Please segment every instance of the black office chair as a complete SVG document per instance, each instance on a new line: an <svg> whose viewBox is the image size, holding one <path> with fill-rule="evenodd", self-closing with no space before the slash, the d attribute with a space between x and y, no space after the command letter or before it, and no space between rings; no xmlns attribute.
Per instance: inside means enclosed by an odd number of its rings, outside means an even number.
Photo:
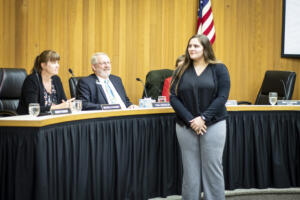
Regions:
<svg viewBox="0 0 300 200"><path fill-rule="evenodd" d="M277 92L278 94L278 100L288 100L292 99L293 92L296 78L296 74L295 72L287 71L266 71L263 82L256 99L255 104L258 105L269 105L269 101L268 98L269 92ZM237 103L240 104L252 104L249 102L241 101Z"/></svg>
<svg viewBox="0 0 300 200"><path fill-rule="evenodd" d="M25 69L19 68L0 68L0 116L12 116L17 115L16 110L18 106L20 95L21 97L21 92L23 83L27 75Z"/></svg>
<svg viewBox="0 0 300 200"><path fill-rule="evenodd" d="M167 69L161 69L159 70L152 70L148 72L146 76L145 87L147 95L153 99L157 99L158 96L162 95L162 92L165 79L173 75L173 70ZM146 95L144 90L143 95L144 98Z"/></svg>
<svg viewBox="0 0 300 200"><path fill-rule="evenodd" d="M79 79L84 78L82 77L71 77L69 80L69 86L71 98L76 98L76 89Z"/></svg>
<svg viewBox="0 0 300 200"><path fill-rule="evenodd" d="M268 98L269 92L277 92L278 94L278 100L288 100L292 99L296 77L296 73L295 72L287 71L266 71L264 79L260 90L258 94L256 99L255 104L260 105L265 105L269 104L269 102Z"/></svg>

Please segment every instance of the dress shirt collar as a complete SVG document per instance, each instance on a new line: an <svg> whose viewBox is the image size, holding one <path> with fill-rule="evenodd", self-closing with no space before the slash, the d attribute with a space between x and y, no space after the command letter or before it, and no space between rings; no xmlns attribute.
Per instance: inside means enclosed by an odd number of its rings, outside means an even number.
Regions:
<svg viewBox="0 0 300 200"><path fill-rule="evenodd" d="M106 80L109 81L109 77L105 79L96 75L97 78L99 83L102 84L104 84Z"/></svg>

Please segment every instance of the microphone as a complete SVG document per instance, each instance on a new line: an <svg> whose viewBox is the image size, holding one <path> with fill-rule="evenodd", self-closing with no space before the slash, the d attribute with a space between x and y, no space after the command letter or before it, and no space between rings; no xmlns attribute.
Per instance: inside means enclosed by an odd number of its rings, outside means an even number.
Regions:
<svg viewBox="0 0 300 200"><path fill-rule="evenodd" d="M68 69L68 70L71 75L74 76L74 74L71 68Z"/></svg>
<svg viewBox="0 0 300 200"><path fill-rule="evenodd" d="M137 81L141 82L144 88L144 90L146 98L148 98L147 91L146 93L146 88L144 83L140 78L136 78Z"/></svg>
<svg viewBox="0 0 300 200"><path fill-rule="evenodd" d="M285 84L283 80L281 78L280 80L283 86L285 98L284 96L283 100L287 100L287 93Z"/></svg>

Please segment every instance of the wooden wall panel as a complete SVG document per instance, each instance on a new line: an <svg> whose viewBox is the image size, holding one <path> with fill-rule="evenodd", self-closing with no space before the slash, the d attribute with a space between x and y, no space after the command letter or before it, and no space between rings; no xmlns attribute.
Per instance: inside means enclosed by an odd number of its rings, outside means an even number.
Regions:
<svg viewBox="0 0 300 200"><path fill-rule="evenodd" d="M1 24L2 25L0 28L2 37L1 38L1 61L0 66L14 66L15 64L15 40L16 32L15 27L16 19L15 12L16 14L15 4L15 0L4 0L4 1L0 3L1 5L1 12L0 16L4 18L0 18Z"/></svg>
<svg viewBox="0 0 300 200"><path fill-rule="evenodd" d="M67 68L72 68L76 76L85 76L92 73L89 62L92 54L99 51L106 52L111 57L113 73L122 77L127 93L135 104L141 96L143 88L141 84L135 81L136 76L145 79L148 70L174 67L175 59L184 52L188 38L195 33L198 0L79 0L0 0L0 67L25 67L29 73L31 69L36 55L46 49L55 49L61 56L59 75L62 79L66 93L69 97L68 80L70 76ZM282 0L244 0L212 0L213 12L215 22L216 36L214 47L217 58L223 61L228 67L231 75L232 87L230 95L231 99L254 101L262 81L265 71L270 69L295 71L300 75L300 59L284 59L280 57L281 41ZM294 93L294 99L300 99L300 92L299 81L297 81Z"/></svg>
<svg viewBox="0 0 300 200"><path fill-rule="evenodd" d="M236 0L212 0L213 11L216 27L216 41L214 45L216 56L228 66L230 73L232 86L230 96L231 99L246 100L254 102L257 94L260 87L266 70L289 70L294 71L299 75L300 73L300 59L285 59L281 58L281 32L282 10L282 0L265 0L267 1L253 0L242 1ZM299 76L295 87L293 98L300 99Z"/></svg>

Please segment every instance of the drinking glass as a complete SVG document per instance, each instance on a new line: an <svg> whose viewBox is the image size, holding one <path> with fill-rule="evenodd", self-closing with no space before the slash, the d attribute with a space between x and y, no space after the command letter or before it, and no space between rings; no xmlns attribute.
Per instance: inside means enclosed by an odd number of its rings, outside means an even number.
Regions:
<svg viewBox="0 0 300 200"><path fill-rule="evenodd" d="M75 112L80 112L82 109L82 100L74 100L72 103L72 110Z"/></svg>
<svg viewBox="0 0 300 200"><path fill-rule="evenodd" d="M269 92L269 102L272 106L276 104L278 96L277 92Z"/></svg>
<svg viewBox="0 0 300 200"><path fill-rule="evenodd" d="M152 99L150 98L144 98L145 108L152 108Z"/></svg>
<svg viewBox="0 0 300 200"><path fill-rule="evenodd" d="M158 96L158 98L157 102L161 103L166 102L166 96Z"/></svg>
<svg viewBox="0 0 300 200"><path fill-rule="evenodd" d="M28 110L29 108L29 115L34 116L35 117L39 115L40 111L40 107L39 103L30 103L29 106Z"/></svg>
<svg viewBox="0 0 300 200"><path fill-rule="evenodd" d="M143 99L139 99L139 108L145 108L146 104L145 106L145 100Z"/></svg>

